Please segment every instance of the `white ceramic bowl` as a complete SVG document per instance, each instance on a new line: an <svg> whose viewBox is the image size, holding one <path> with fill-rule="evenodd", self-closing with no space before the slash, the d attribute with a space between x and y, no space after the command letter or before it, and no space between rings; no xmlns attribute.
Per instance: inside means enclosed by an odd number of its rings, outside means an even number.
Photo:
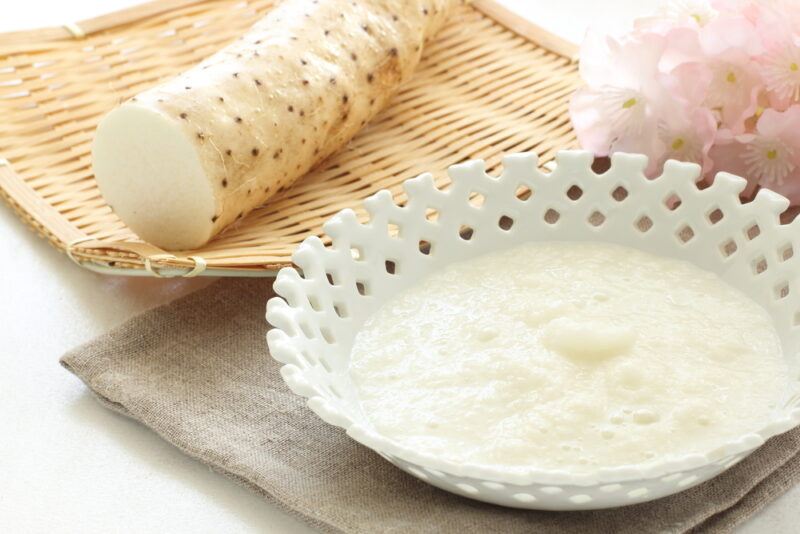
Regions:
<svg viewBox="0 0 800 534"><path fill-rule="evenodd" d="M405 182L408 201L404 206L395 205L388 191L379 192L364 202L371 219L362 225L351 210L343 210L323 227L333 243L326 247L318 237L309 237L296 249L292 260L303 272L289 268L280 271L274 286L278 296L268 302L267 319L275 327L267 334L271 355L283 364L282 375L293 392L308 398L309 407L328 423L345 429L352 437L407 472L440 488L475 499L514 507L557 510L591 509L625 505L665 496L703 482L730 467L768 439L797 425L800 417L797 398L788 390L785 403L759 428L711 452L623 467L605 468L584 475L567 471L455 464L405 448L375 432L363 414L347 370L354 337L365 320L389 298L446 264L531 241L563 240L604 241L634 247L654 254L687 260L718 275L765 307L775 322L797 389L800 331L800 218L790 225L781 225L778 216L788 208L788 200L770 191L760 191L754 201L743 205L737 198L746 181L721 172L712 186L701 191L695 184L700 169L694 164L667 161L663 175L653 181L644 177L645 156L615 154L610 170L598 176L591 169L592 156L586 152L566 151L559 154L552 173L541 173L533 153L505 156L500 177L487 176L483 161L472 161L449 168L453 184L446 190L438 190L429 174ZM468 200L475 192L485 196L483 205L476 208Z"/></svg>

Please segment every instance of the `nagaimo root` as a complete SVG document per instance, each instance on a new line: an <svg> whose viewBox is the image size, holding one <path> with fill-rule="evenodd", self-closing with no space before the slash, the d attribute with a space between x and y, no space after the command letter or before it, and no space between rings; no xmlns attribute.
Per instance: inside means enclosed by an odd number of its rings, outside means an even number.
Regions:
<svg viewBox="0 0 800 534"><path fill-rule="evenodd" d="M170 251L202 247L212 237L309 171L313 166L348 142L385 104L418 64L424 44L440 27L460 0L286 0L234 43L178 77L137 95L107 115L98 127L93 147L94 172L101 192L120 218L144 240Z"/></svg>

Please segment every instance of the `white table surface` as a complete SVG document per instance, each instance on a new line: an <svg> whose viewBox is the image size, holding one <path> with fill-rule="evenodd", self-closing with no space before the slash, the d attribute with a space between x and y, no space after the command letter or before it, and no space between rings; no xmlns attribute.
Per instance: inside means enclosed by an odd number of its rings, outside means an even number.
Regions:
<svg viewBox="0 0 800 534"><path fill-rule="evenodd" d="M97 275L77 267L33 233L2 204L0 212L0 422L4 430L0 438L0 532L73 532L92 533L129 532L240 532L305 533L310 529L241 487L187 457L142 426L100 407L79 381L57 365L61 353L109 329L144 310L166 302L209 283L207 279L177 281L133 279ZM614 28L653 7L659 0L608 0L604 3L585 0L502 0L507 6L568 39L579 41L588 22ZM138 0L25 0L1 11L0 31L62 24L135 4ZM800 520L800 488L784 495L739 530L744 533L796 533Z"/></svg>

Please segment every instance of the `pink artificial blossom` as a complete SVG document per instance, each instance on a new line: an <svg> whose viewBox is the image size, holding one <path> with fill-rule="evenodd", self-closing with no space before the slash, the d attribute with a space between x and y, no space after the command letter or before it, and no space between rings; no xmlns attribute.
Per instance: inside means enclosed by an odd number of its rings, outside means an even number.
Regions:
<svg viewBox="0 0 800 534"><path fill-rule="evenodd" d="M745 132L745 121L756 112L758 96L761 89L759 78L755 63L734 50L711 60L706 64L713 76L706 95L704 104L717 115L722 126L737 132Z"/></svg>
<svg viewBox="0 0 800 534"><path fill-rule="evenodd" d="M763 47L756 33L756 26L743 16L735 16L728 13L723 13L700 29L698 35L703 56L698 62L706 65L712 72L712 80L706 93L705 104L719 115L721 125L739 133L744 132L744 121L755 113L757 100L761 85L757 65L752 57L763 52Z"/></svg>
<svg viewBox="0 0 800 534"><path fill-rule="evenodd" d="M784 109L793 103L800 101L800 47L796 37L783 43L772 46L759 58L760 69L766 90L772 94L771 102L776 108Z"/></svg>
<svg viewBox="0 0 800 534"><path fill-rule="evenodd" d="M750 194L760 187L767 187L784 194L793 202L800 205L800 11L797 0L677 0L669 3L655 15L635 22L633 31L617 39L590 33L581 48L580 73L587 85L575 92L569 109L580 144L601 156L617 151L639 151L650 156L649 174L655 174L668 158L698 162L709 177L721 169L747 178Z"/></svg>
<svg viewBox="0 0 800 534"><path fill-rule="evenodd" d="M661 4L655 16L640 18L633 23L638 30L665 34L676 28L686 27L694 29L708 24L716 16L717 12L706 0L674 0L676 1Z"/></svg>
<svg viewBox="0 0 800 534"><path fill-rule="evenodd" d="M572 119L581 144L600 155L605 155L618 150L648 152L654 148L656 127L651 118L666 94L655 78L658 76L657 61L663 50L665 42L663 37L650 33L640 40L617 40L611 37L601 38L595 35L589 35L584 43L580 68L581 75L589 84L576 92L571 102L570 110Z"/></svg>
<svg viewBox="0 0 800 534"><path fill-rule="evenodd" d="M796 105L783 112L770 109L765 110L758 119L754 132L735 136L728 132L721 133L718 137L717 145L711 153L716 165L716 170L729 172L745 177L750 185L748 191L755 189L758 185L769 188L785 195L794 203L800 203L800 105Z"/></svg>
<svg viewBox="0 0 800 534"><path fill-rule="evenodd" d="M764 36L765 46L764 53L756 58L764 81L765 88L770 94L770 100L772 105L780 109L785 109L793 103L800 101L800 34L795 32L800 30L800 23L796 29L787 20L782 20L775 16L765 16L758 22Z"/></svg>
<svg viewBox="0 0 800 534"><path fill-rule="evenodd" d="M673 159L698 163L705 169L710 169L714 163L708 154L714 141L717 128L716 121L712 113L707 109L698 107L689 111L681 110L671 114L664 114L658 123L658 132L659 138L663 145L658 163L660 167L668 159Z"/></svg>
<svg viewBox="0 0 800 534"><path fill-rule="evenodd" d="M724 130L719 132L709 153L709 157L714 161L714 168L713 173L720 172L727 172L739 176L747 178L748 185L744 191L744 195L749 197L758 189L759 185L757 180L751 179L747 175L745 163L741 157L746 146L736 140L734 135L729 131Z"/></svg>
<svg viewBox="0 0 800 534"><path fill-rule="evenodd" d="M800 158L800 105L795 105L784 112L768 109L759 117L754 134L746 134L739 137L748 145L741 157L748 166L748 173L762 182L776 187L784 185L786 178L797 169Z"/></svg>

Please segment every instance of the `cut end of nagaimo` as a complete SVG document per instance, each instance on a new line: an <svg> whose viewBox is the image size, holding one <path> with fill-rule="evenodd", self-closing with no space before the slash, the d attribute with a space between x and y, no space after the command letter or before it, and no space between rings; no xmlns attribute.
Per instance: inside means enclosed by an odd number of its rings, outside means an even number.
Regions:
<svg viewBox="0 0 800 534"><path fill-rule="evenodd" d="M117 215L144 241L168 250L182 250L200 247L214 235L215 199L211 183L204 171L197 150L179 124L169 117L150 109L129 102L115 109L103 119L97 129L92 151L94 172L100 191Z"/></svg>

